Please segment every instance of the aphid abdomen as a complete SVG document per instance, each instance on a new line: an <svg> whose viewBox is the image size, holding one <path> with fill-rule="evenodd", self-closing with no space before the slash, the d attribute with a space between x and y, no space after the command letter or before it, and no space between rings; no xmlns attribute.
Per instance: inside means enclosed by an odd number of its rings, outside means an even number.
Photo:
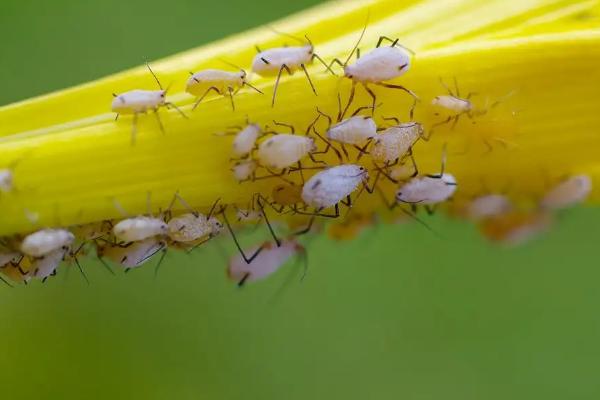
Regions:
<svg viewBox="0 0 600 400"><path fill-rule="evenodd" d="M305 65L311 62L312 54L312 46L306 45L308 46L299 46L274 48L263 51L259 53L254 57L252 65L252 71L262 76L274 76L278 74L283 65L284 65L292 72L300 68L303 63Z"/></svg>
<svg viewBox="0 0 600 400"><path fill-rule="evenodd" d="M341 143L355 145L363 145L367 140L376 136L377 127L373 119L368 117L358 116L354 116L343 121L331 127L327 133L327 137L330 139Z"/></svg>
<svg viewBox="0 0 600 400"><path fill-rule="evenodd" d="M187 92L195 96L203 96L207 90L212 87L216 88L221 94L227 93L228 88L230 87L234 89L241 87L243 83L243 78L239 71L235 72L226 71L214 69L207 69L191 75L186 84L186 92Z"/></svg>
<svg viewBox="0 0 600 400"><path fill-rule="evenodd" d="M232 155L235 157L244 157L248 155L253 149L259 136L261 131L260 127L256 124L250 124L238 133L235 138L232 145Z"/></svg>
<svg viewBox="0 0 600 400"><path fill-rule="evenodd" d="M410 67L410 56L406 50L396 47L380 47L372 50L364 55L354 63L345 67L345 76L357 82L370 83L378 83L394 79L406 73Z"/></svg>
<svg viewBox="0 0 600 400"><path fill-rule="evenodd" d="M436 97L432 100L432 104L441 107L458 114L467 112L472 109L472 103L468 100L449 95L441 95Z"/></svg>
<svg viewBox="0 0 600 400"><path fill-rule="evenodd" d="M260 144L257 154L258 159L261 165L271 168L281 169L286 168L295 164L314 150L314 143L313 139L303 136L287 134L278 134L268 139Z"/></svg>
<svg viewBox="0 0 600 400"><path fill-rule="evenodd" d="M591 178L587 175L578 175L569 178L561 182L550 190L544 197L541 202L542 208L555 210L570 207L582 202L587 198L592 188L592 183Z"/></svg>
<svg viewBox="0 0 600 400"><path fill-rule="evenodd" d="M356 165L347 164L330 168L320 172L311 177L305 184L302 191L302 199L308 205L320 209L334 206L351 194L364 181L368 180L368 173L364 168Z"/></svg>
<svg viewBox="0 0 600 400"><path fill-rule="evenodd" d="M294 255L305 250L294 240L283 240L279 248L271 243L264 245L263 250L248 264L240 254L233 256L230 260L227 272L230 279L239 282L243 280L245 282L251 282L263 279L273 274L282 266ZM252 254L258 250L259 246L253 248L248 250L247 253Z"/></svg>
<svg viewBox="0 0 600 400"><path fill-rule="evenodd" d="M210 234L212 229L205 216L201 214L197 216L191 213L187 213L173 218L168 223L168 235L171 240L178 242L191 242L206 236Z"/></svg>
<svg viewBox="0 0 600 400"><path fill-rule="evenodd" d="M427 176L423 177L414 178L401 187L396 194L396 201L405 203L424 205L432 205L440 203L449 199L454 193L457 187L455 178L449 174L445 174L440 178L436 178Z"/></svg>
<svg viewBox="0 0 600 400"><path fill-rule="evenodd" d="M70 246L74 239L74 235L69 231L62 229L42 229L25 237L20 246L21 251L25 254L32 257L41 257L55 250Z"/></svg>
<svg viewBox="0 0 600 400"><path fill-rule="evenodd" d="M165 91L163 90L152 91L146 90L134 90L126 92L120 94L113 99L112 106L112 111L121 114L132 114L141 113L158 108L165 103Z"/></svg>
<svg viewBox="0 0 600 400"><path fill-rule="evenodd" d="M123 242L131 242L140 241L154 236L167 234L167 224L162 220L158 218L140 216L137 217L126 219L119 222L113 227L113 233L117 239Z"/></svg>

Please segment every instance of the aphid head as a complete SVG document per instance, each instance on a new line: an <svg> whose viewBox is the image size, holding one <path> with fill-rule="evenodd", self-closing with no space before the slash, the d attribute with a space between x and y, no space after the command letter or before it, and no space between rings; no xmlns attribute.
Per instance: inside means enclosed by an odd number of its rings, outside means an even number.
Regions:
<svg viewBox="0 0 600 400"><path fill-rule="evenodd" d="M247 74L245 70L241 69L240 72L240 79L243 81L245 81Z"/></svg>
<svg viewBox="0 0 600 400"><path fill-rule="evenodd" d="M211 234L213 235L217 235L222 231L224 227L222 223L216 218L215 217L211 217L209 220L209 222L211 226Z"/></svg>

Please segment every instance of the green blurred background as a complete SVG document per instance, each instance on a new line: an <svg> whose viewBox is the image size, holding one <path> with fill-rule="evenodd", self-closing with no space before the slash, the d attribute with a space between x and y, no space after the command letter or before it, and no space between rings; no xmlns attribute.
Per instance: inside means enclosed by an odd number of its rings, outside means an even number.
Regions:
<svg viewBox="0 0 600 400"><path fill-rule="evenodd" d="M0 287L0 397L8 399L459 399L597 399L600 395L600 301L597 241L600 234L599 211L580 209L563 214L559 228L529 246L513 250L501 250L485 243L471 227L438 217L427 220L444 236L439 239L417 225L379 226L366 232L355 242L333 243L322 237L309 242L310 272L304 283L295 281L280 291L293 266L283 270L272 279L238 290L225 279L225 252L232 253L230 242L208 247L191 256L169 254L157 281L150 267L112 278L94 262L85 262L92 284L87 287L76 271L64 272L44 285L36 284L11 290ZM279 1L106 0L91 2L76 0L33 1L1 0L0 5L0 36L2 40L0 104L4 104L102 76L241 31L319 2L314 0Z"/></svg>

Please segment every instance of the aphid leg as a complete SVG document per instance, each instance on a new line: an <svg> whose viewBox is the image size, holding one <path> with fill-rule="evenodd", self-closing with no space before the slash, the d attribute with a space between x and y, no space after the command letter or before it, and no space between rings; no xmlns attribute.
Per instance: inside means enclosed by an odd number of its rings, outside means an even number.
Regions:
<svg viewBox="0 0 600 400"><path fill-rule="evenodd" d="M304 64L300 64L300 65L302 69L305 74L308 81L314 94L317 95L317 92L312 81L308 72L305 65Z"/></svg>
<svg viewBox="0 0 600 400"><path fill-rule="evenodd" d="M276 122L278 121L273 120L273 123L278 126L281 126L286 127L290 129L291 134L295 134L295 127L293 125L284 123Z"/></svg>
<svg viewBox="0 0 600 400"><path fill-rule="evenodd" d="M460 97L459 85L458 87L458 85L456 76L453 77L453 78L455 89L456 97Z"/></svg>
<svg viewBox="0 0 600 400"><path fill-rule="evenodd" d="M316 59L322 63L328 72L329 71L332 75L337 76L334 71L333 71L329 65L327 65L323 59L315 53L314 52L311 58L311 61L315 61L313 60Z"/></svg>
<svg viewBox="0 0 600 400"><path fill-rule="evenodd" d="M378 172L378 175L381 174L391 182L395 184L398 184L399 182L388 174L385 169L389 168L387 162L386 164L383 168L374 163L374 166Z"/></svg>
<svg viewBox="0 0 600 400"><path fill-rule="evenodd" d="M157 276L161 265L166 255L168 249L164 248L157 264L154 271L154 278L156 279Z"/></svg>
<svg viewBox="0 0 600 400"><path fill-rule="evenodd" d="M279 83L283 70L286 70L289 76L293 76L291 71L286 64L282 64L282 65L279 70L276 80L273 93L272 102L272 107L274 107L277 92L279 84ZM267 61L263 59L263 61L265 61L266 62Z"/></svg>
<svg viewBox="0 0 600 400"><path fill-rule="evenodd" d="M396 117L383 117L382 119L385 121L392 121L396 123L396 125L400 125L400 120Z"/></svg>
<svg viewBox="0 0 600 400"><path fill-rule="evenodd" d="M184 118L189 119L189 117L178 107L174 104L170 102L165 102L164 104L167 109L173 108Z"/></svg>
<svg viewBox="0 0 600 400"><path fill-rule="evenodd" d="M132 123L131 142L132 147L135 144L137 131L137 125L138 113L134 113L133 116Z"/></svg>
<svg viewBox="0 0 600 400"><path fill-rule="evenodd" d="M223 218L228 229L232 237L237 248L245 262L249 265L264 249L266 244L262 244L250 257L247 257L240 245L238 240L230 225L225 212L223 209Z"/></svg>
<svg viewBox="0 0 600 400"><path fill-rule="evenodd" d="M341 164L343 160L341 154L334 145L317 132L313 125L313 131L317 137L318 137L326 144L326 148L321 151L311 152L310 151L309 156L313 162L318 163L326 164L327 163L321 160L316 160L314 159L314 155L319 154L326 154L329 150L331 148L337 156L337 157Z"/></svg>
<svg viewBox="0 0 600 400"><path fill-rule="evenodd" d="M458 93L455 94L445 83L441 77L439 79L440 84L445 88L449 95L455 98L459 97L458 96ZM455 86L456 84L456 78L454 78L455 80Z"/></svg>
<svg viewBox="0 0 600 400"><path fill-rule="evenodd" d="M73 255L73 258L79 270L87 285L91 284L90 283L85 273L84 272L82 267L76 255Z"/></svg>
<svg viewBox="0 0 600 400"><path fill-rule="evenodd" d="M258 204L260 208L260 210L267 225L268 229L276 244L278 248L279 247L281 246L281 241L277 236L272 226L264 209L264 207L260 201L261 200L258 200Z"/></svg>
<svg viewBox="0 0 600 400"><path fill-rule="evenodd" d="M415 55L414 51L404 46L399 44L399 40L398 38L393 40L391 38L384 36L380 36L377 47L381 47L380 46L383 40L386 40L392 43L390 47L394 47L397 46L407 51L413 55Z"/></svg>
<svg viewBox="0 0 600 400"><path fill-rule="evenodd" d="M248 278L250 277L250 272L247 272L237 284L238 288L244 287L243 286Z"/></svg>
<svg viewBox="0 0 600 400"><path fill-rule="evenodd" d="M419 98L415 93L401 85L397 85L385 83L373 83L376 85L388 88L395 89L399 89L404 91L410 95L413 99L413 103L410 110L409 115L411 121L413 120L414 112L416 105L419 100Z"/></svg>
<svg viewBox="0 0 600 400"><path fill-rule="evenodd" d="M158 112L158 109L154 109L154 114L156 117L158 125L163 135L165 134L165 130Z"/></svg>
<svg viewBox="0 0 600 400"><path fill-rule="evenodd" d="M205 92L194 104L192 108L192 111L195 110L200 103L204 98L211 90L218 94L221 94L221 92L217 87L211 86Z"/></svg>
<svg viewBox="0 0 600 400"><path fill-rule="evenodd" d="M254 46L257 52L257 53L261 53L262 51L258 45L256 45Z"/></svg>
<svg viewBox="0 0 600 400"><path fill-rule="evenodd" d="M297 163L298 167L298 170L300 174L302 184L303 184L304 186L305 180L303 172L303 168L301 162L302 161L298 161ZM317 161L312 158L310 159L314 161L312 162L316 162Z"/></svg>
<svg viewBox="0 0 600 400"><path fill-rule="evenodd" d="M352 81L352 85L348 101L343 111L338 119L340 121L343 119L350 106L351 105L355 95L356 87L356 81Z"/></svg>
<svg viewBox="0 0 600 400"><path fill-rule="evenodd" d="M371 106L362 106L358 108L357 108L351 116L353 117L360 113L362 110L371 109L373 110L373 107Z"/></svg>
<svg viewBox="0 0 600 400"><path fill-rule="evenodd" d="M328 68L328 69L332 69L330 68L335 64L337 64L343 68L345 67L345 64L340 60L336 58L335 58L329 63Z"/></svg>
<svg viewBox="0 0 600 400"><path fill-rule="evenodd" d="M117 113L115 117L114 121L117 121L119 118L119 114Z"/></svg>
<svg viewBox="0 0 600 400"><path fill-rule="evenodd" d="M309 212L297 210L296 209L296 213L300 215L317 216L334 219L340 217L339 204L336 203L334 206L334 214L325 214L321 213L323 210L323 208L316 209L315 212Z"/></svg>
<svg viewBox="0 0 600 400"><path fill-rule="evenodd" d="M372 99L372 108L371 106L372 112L372 116L374 115L376 104L376 95L367 85L363 83L363 86L364 88Z"/></svg>
<svg viewBox="0 0 600 400"><path fill-rule="evenodd" d="M315 217L316 219L315 215L312 215L306 227L301 230L298 231L293 233L292 235L295 236L300 236L309 233L314 223Z"/></svg>
<svg viewBox="0 0 600 400"><path fill-rule="evenodd" d="M411 160L414 170L413 175L412 173L411 178L417 177L419 173L416 161L413 154L412 147L409 148L409 152L408 154Z"/></svg>
<svg viewBox="0 0 600 400"><path fill-rule="evenodd" d="M232 107L232 110L235 111L235 106L233 96L233 88L229 86L228 88L228 92L230 99Z"/></svg>
<svg viewBox="0 0 600 400"><path fill-rule="evenodd" d="M104 267L105 269L109 271L109 273L113 275L114 277L115 273L114 272L110 267L104 260L102 257L98 257L98 259Z"/></svg>
<svg viewBox="0 0 600 400"><path fill-rule="evenodd" d="M428 215L433 215L435 212L437 207L435 206L437 205L425 205L424 208L426 211Z"/></svg>
<svg viewBox="0 0 600 400"><path fill-rule="evenodd" d="M349 160L350 159L349 154L344 143L341 144L342 151L344 154L347 160Z"/></svg>
<svg viewBox="0 0 600 400"><path fill-rule="evenodd" d="M9 287L12 287L10 288L14 287L6 280L0 275L0 280Z"/></svg>
<svg viewBox="0 0 600 400"><path fill-rule="evenodd" d="M317 107L316 109L318 114L321 116L325 117L328 121L328 127L331 127L332 123L332 118L327 114L326 114L323 112ZM339 95L338 93L338 97L339 99ZM316 121L315 122L316 124Z"/></svg>

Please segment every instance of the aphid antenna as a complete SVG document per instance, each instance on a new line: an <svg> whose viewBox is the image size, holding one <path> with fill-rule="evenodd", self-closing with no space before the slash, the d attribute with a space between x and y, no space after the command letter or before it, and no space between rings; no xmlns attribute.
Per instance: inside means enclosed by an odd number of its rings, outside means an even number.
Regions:
<svg viewBox="0 0 600 400"><path fill-rule="evenodd" d="M78 268L80 273L88 286L90 283L88 278L83 270L83 269L78 259L76 254L71 254L71 257L73 257L73 259Z"/></svg>
<svg viewBox="0 0 600 400"><path fill-rule="evenodd" d="M265 25L267 28L273 32L278 35L287 37L298 42L302 44L306 44L308 43L312 48L312 43L305 34L306 41L303 39L294 35L284 32L278 30L270 25Z"/></svg>
<svg viewBox="0 0 600 400"><path fill-rule="evenodd" d="M415 56L416 54L413 50L400 44L399 43L399 38L393 39L390 38L386 36L380 36L377 43L376 47L379 48L384 40L391 42L391 46L389 47L399 47L405 50L411 54L411 55Z"/></svg>
<svg viewBox="0 0 600 400"><path fill-rule="evenodd" d="M318 132L314 126L314 124L312 128L314 134L326 144L326 148L322 151L318 152L309 153L309 156L313 162L317 163L317 162L325 164L327 163L321 160L315 160L313 156L316 154L323 154L327 153L330 148L333 150L340 163L343 163L343 159L340 152L339 151L330 141L325 138L320 134Z"/></svg>
<svg viewBox="0 0 600 400"><path fill-rule="evenodd" d="M244 72L245 74L245 70L239 66L233 63L221 58L217 58L217 60L223 63L236 69Z"/></svg>
<svg viewBox="0 0 600 400"><path fill-rule="evenodd" d="M123 218L129 218L130 216L129 214L124 208L121 204L115 197L111 197L111 198L113 205L118 212L120 213Z"/></svg>
<svg viewBox="0 0 600 400"><path fill-rule="evenodd" d="M272 121L274 125L282 127L286 127L286 128L290 129L290 132L293 136L296 132L295 128L293 125L276 121L277 120L274 120Z"/></svg>
<svg viewBox="0 0 600 400"><path fill-rule="evenodd" d="M447 159L447 143L444 143L442 150L442 155L440 172L437 174L429 174L425 176L436 179L440 179L443 177L445 170Z"/></svg>
<svg viewBox="0 0 600 400"><path fill-rule="evenodd" d="M265 211L264 207L259 198L258 200L257 198L257 203L259 207L269 231L275 242L278 248L279 247L281 246L281 241L277 236L271 224Z"/></svg>
<svg viewBox="0 0 600 400"><path fill-rule="evenodd" d="M148 69L154 78L156 82L161 90L164 90L162 85L156 74L154 72L150 66L151 65L147 62L146 61L146 65Z"/></svg>
<svg viewBox="0 0 600 400"><path fill-rule="evenodd" d="M418 223L430 232L440 239L443 239L444 237L432 228L425 222L419 218L416 214L410 211L403 208L404 207L399 207L401 211L402 212Z"/></svg>

